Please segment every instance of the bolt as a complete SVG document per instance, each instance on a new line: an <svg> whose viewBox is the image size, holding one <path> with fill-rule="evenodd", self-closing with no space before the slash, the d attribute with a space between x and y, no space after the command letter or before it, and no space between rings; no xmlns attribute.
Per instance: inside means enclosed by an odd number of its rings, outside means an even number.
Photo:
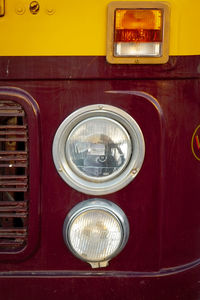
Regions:
<svg viewBox="0 0 200 300"><path fill-rule="evenodd" d="M137 173L137 169L133 169L131 172L132 175L135 175Z"/></svg>
<svg viewBox="0 0 200 300"><path fill-rule="evenodd" d="M29 8L31 13L33 14L37 14L39 11L40 7L38 2L36 1L32 1L30 4Z"/></svg>
<svg viewBox="0 0 200 300"><path fill-rule="evenodd" d="M46 10L47 14L51 15L55 13L55 9L52 7L48 7Z"/></svg>

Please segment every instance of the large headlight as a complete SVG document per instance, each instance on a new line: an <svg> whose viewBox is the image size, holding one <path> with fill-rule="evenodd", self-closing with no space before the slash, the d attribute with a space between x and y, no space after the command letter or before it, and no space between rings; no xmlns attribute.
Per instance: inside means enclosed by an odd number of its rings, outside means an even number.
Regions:
<svg viewBox="0 0 200 300"><path fill-rule="evenodd" d="M132 144L128 133L121 124L112 119L105 117L100 117L96 117L88 118L79 123L70 133L66 142L66 158L74 172L89 181L104 182L116 176L123 170L129 161L132 150Z"/></svg>
<svg viewBox="0 0 200 300"><path fill-rule="evenodd" d="M91 199L80 203L73 208L67 216L64 223L63 232L65 242L74 255L83 260L91 264L93 268L106 266L109 260L118 254L124 247L128 239L129 233L129 226L128 221L123 211L114 203L101 199Z"/></svg>
<svg viewBox="0 0 200 300"><path fill-rule="evenodd" d="M72 187L86 194L101 195L111 193L120 189L129 183L137 174L141 167L144 157L145 147L142 133L136 121L123 111L115 107L107 105L91 105L77 110L64 120L57 130L54 140L53 147L53 156L56 167L61 177Z"/></svg>

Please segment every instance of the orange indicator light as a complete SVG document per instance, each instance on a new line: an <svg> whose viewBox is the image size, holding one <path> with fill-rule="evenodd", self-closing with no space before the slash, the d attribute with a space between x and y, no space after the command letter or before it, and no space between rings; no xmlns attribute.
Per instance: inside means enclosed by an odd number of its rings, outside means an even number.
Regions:
<svg viewBox="0 0 200 300"><path fill-rule="evenodd" d="M169 42L170 20L170 6L167 2L159 1L115 1L108 4L108 22L107 26L108 30L107 35L107 60L109 63L122 64L154 64L167 63L169 56Z"/></svg>
<svg viewBox="0 0 200 300"><path fill-rule="evenodd" d="M117 42L162 42L162 10L158 9L117 9L115 12L115 26L114 41Z"/></svg>

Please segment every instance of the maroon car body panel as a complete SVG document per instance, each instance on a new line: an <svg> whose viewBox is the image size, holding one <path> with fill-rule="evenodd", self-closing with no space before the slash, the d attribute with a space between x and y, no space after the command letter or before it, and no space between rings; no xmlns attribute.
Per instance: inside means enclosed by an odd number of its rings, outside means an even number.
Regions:
<svg viewBox="0 0 200 300"><path fill-rule="evenodd" d="M172 58L166 66L110 66L105 62L105 58L75 58L71 61L67 58L33 58L38 64L30 69L23 67L20 74L19 65L23 62L25 66L32 66L32 58L11 58L11 65L16 66L6 76L6 66L9 58L3 58L0 63L1 69L0 96L6 92L16 92L18 96L26 94L37 104L38 110L36 115L38 127L29 122L29 130L39 132L34 138L40 146L33 169L40 179L40 194L37 181L33 181L38 192L30 202L37 220L39 215L40 231L36 230L31 232L38 241L34 252L22 259L18 259L18 254L12 254L16 260L3 259L4 253L0 254L0 288L2 299L38 299L44 296L50 299L82 298L109 299L181 299L198 300L200 296L200 204L199 196L200 162L194 154L199 152L198 144L194 143L194 133L200 123L200 82L198 68L200 56ZM117 192L99 197L112 201L121 207L127 216L130 224L130 236L127 244L121 253L111 261L108 267L93 271L90 266L73 256L63 241L62 230L65 217L72 207L81 201L93 198L93 196L83 194L69 187L61 178L57 172L52 159L52 146L54 135L61 122L74 111L84 106L92 104L109 104L124 110L134 118L143 132L146 150L144 162L141 170L137 176L128 186ZM33 141L30 146L30 155L36 151ZM51 66L53 71L49 72L49 61L56 64Z"/></svg>

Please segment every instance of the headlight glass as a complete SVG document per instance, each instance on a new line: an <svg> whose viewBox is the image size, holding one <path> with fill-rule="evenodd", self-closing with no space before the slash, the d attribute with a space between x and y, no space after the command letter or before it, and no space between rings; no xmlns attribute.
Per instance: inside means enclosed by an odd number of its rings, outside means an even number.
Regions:
<svg viewBox="0 0 200 300"><path fill-rule="evenodd" d="M94 179L106 181L105 180L115 176L123 170L129 161L132 149L132 145L128 134L124 127L120 123L105 117L97 117L93 118L89 118L79 123L71 132L66 143L66 156L70 165L74 170L76 172L80 172L80 176L85 176L94 177Z"/></svg>
<svg viewBox="0 0 200 300"><path fill-rule="evenodd" d="M81 257L90 261L100 261L105 259L109 257L119 246L121 239L121 230L120 225L117 219L113 217L110 213L104 211L98 210L89 210L76 218L72 223L70 227L69 240L73 248Z"/></svg>

